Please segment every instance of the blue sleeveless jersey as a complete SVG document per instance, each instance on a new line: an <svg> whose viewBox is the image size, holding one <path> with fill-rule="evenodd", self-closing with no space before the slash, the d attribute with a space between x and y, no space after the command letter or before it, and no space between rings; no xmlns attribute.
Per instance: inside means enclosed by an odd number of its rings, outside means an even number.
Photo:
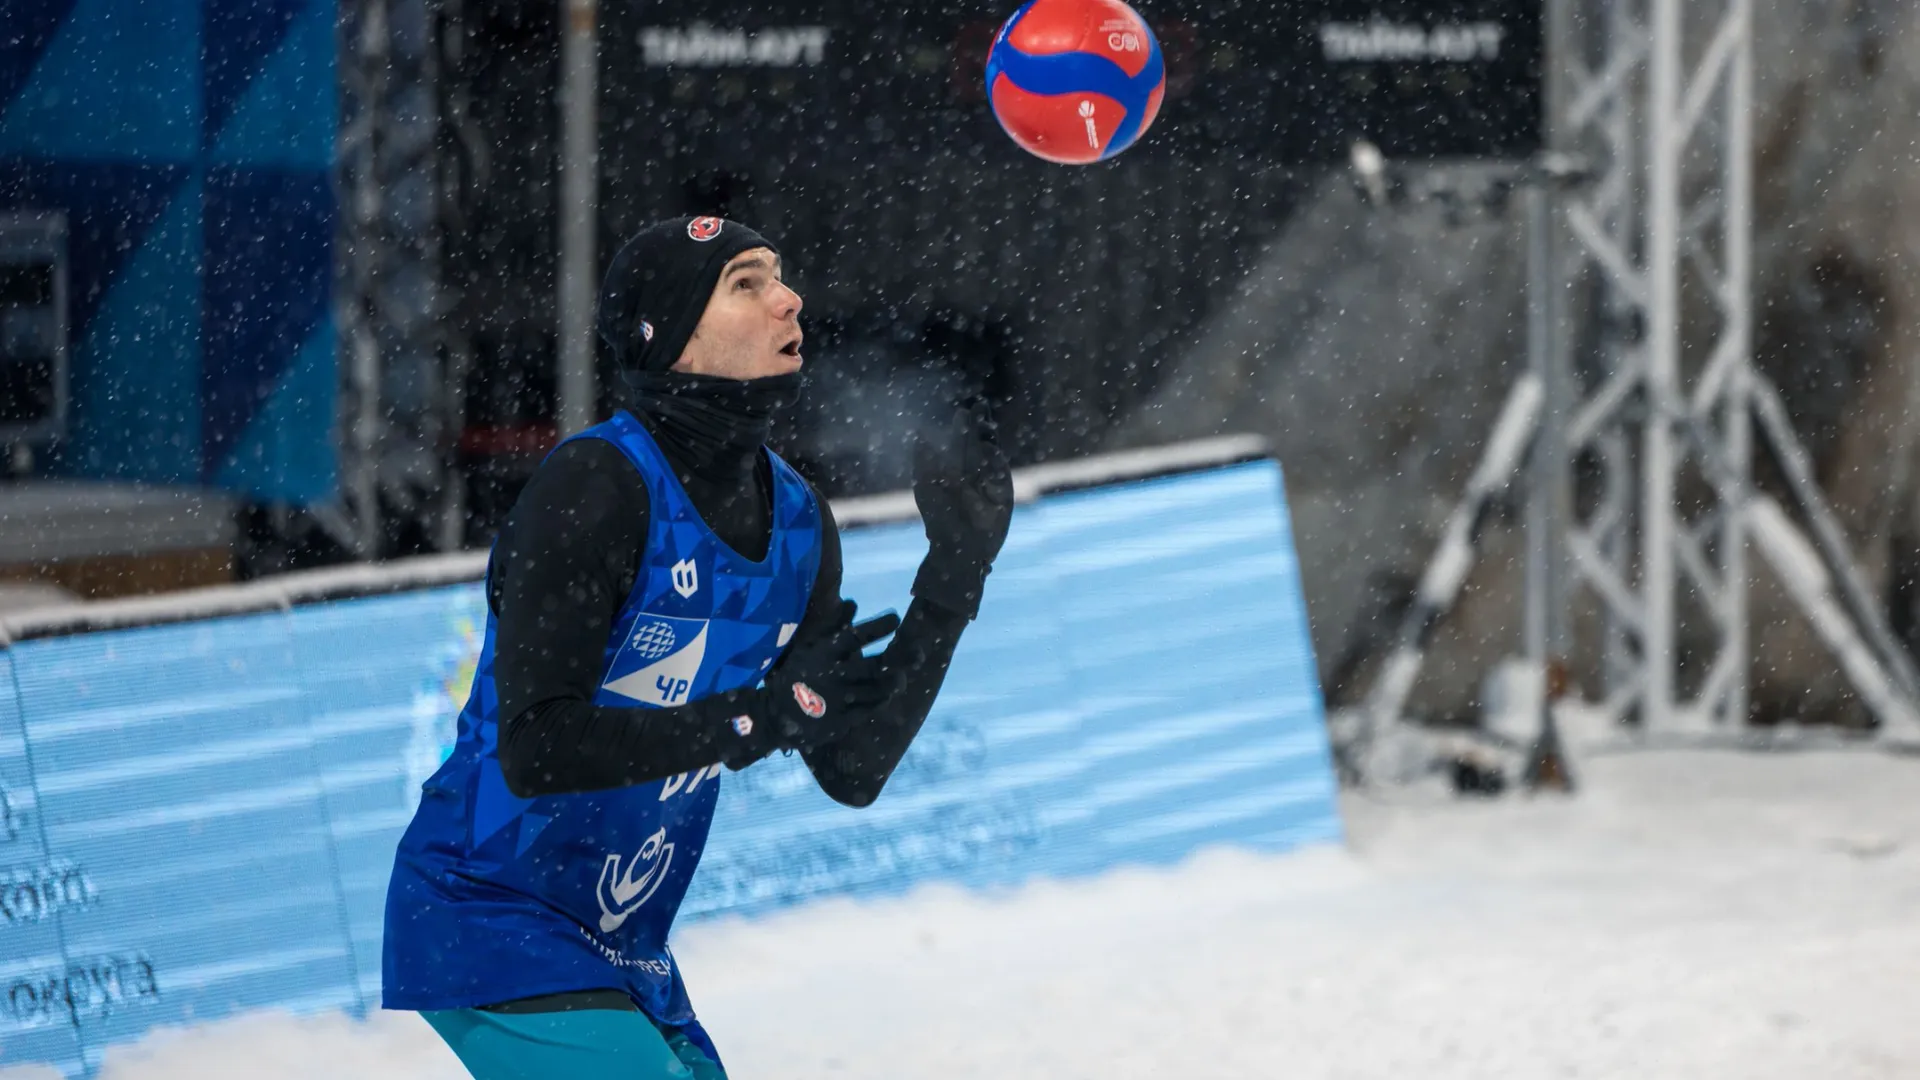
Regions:
<svg viewBox="0 0 1920 1080"><path fill-rule="evenodd" d="M531 996L596 988L623 989L658 1022L698 1027L666 938L705 846L720 784L720 765L630 788L521 800L507 790L497 757L498 701L492 673L496 624L490 613L480 660L451 757L423 787L421 804L400 844L386 904L383 1004L392 1009L433 1010L478 1006ZM630 414L621 414L576 436L606 439L621 449L644 478L652 505L644 559L607 644L599 705L663 707L758 683L792 636L808 603L820 559L820 512L804 482L772 452L773 529L766 560L753 562L730 550L704 523L650 436Z"/></svg>

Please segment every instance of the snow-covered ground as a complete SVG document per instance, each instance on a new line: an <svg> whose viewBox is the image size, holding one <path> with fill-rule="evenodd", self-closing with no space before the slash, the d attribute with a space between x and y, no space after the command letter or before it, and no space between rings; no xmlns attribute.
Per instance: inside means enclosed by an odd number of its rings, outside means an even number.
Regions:
<svg viewBox="0 0 1920 1080"><path fill-rule="evenodd" d="M1120 872L1090 882L1042 883L990 898L937 888L880 903L829 902L751 923L713 923L688 930L678 948L696 999L737 1080L1206 1077L1473 1080L1560 1078L1807 1080L1920 1076L1920 760L1831 751L1769 754L1658 751L1588 758L1577 797L1461 802L1407 790L1389 797L1347 796L1350 845L1277 858L1209 851L1176 869ZM107 1079L209 1077L455 1080L465 1075L417 1017L387 1014L363 1024L341 1018L248 1017L185 1032L158 1033L108 1059ZM3 1080L48 1074L10 1069Z"/></svg>

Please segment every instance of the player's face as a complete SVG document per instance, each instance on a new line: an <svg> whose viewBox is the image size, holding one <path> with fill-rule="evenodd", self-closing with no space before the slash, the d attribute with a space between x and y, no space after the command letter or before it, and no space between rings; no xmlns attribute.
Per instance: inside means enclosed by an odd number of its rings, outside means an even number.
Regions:
<svg viewBox="0 0 1920 1080"><path fill-rule="evenodd" d="M689 341L673 370L743 380L795 372L802 366L800 347L802 335L796 318L802 306L801 298L782 281L779 257L768 248L752 248L729 260Z"/></svg>

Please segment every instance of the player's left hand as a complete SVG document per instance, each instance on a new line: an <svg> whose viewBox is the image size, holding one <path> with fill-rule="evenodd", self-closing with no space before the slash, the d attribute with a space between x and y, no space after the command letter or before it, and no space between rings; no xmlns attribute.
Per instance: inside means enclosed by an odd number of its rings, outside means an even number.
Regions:
<svg viewBox="0 0 1920 1080"><path fill-rule="evenodd" d="M912 594L971 620L977 615L986 578L1005 541L1010 525L1014 502L1013 484L1007 460L995 441L996 426L984 397L977 395L961 406L943 427L919 434L915 444L914 495L930 545L913 584Z"/></svg>

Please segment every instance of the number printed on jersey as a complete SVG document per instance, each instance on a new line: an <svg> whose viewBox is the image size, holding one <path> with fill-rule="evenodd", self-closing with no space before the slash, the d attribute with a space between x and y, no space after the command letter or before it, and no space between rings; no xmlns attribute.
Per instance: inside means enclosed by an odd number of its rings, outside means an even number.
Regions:
<svg viewBox="0 0 1920 1080"><path fill-rule="evenodd" d="M641 704L664 707L687 704L704 659L708 637L708 620L682 619L642 613L631 626L603 681L603 689Z"/></svg>

